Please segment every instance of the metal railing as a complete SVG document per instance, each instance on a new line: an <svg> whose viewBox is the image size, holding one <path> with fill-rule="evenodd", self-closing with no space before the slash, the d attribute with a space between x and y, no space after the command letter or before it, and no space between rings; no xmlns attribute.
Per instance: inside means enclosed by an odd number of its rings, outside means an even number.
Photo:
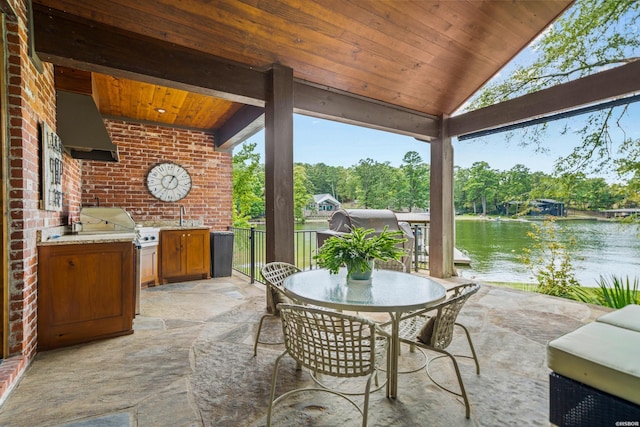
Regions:
<svg viewBox="0 0 640 427"><path fill-rule="evenodd" d="M234 239L233 269L250 277L251 283L257 281L262 283L263 280L260 274L260 269L266 264L266 232L253 227L249 228L239 228L233 227ZM313 258L317 251L316 231L310 230L294 231L294 263L299 269L306 270L317 268L317 263Z"/></svg>
<svg viewBox="0 0 640 427"><path fill-rule="evenodd" d="M239 228L233 227L234 239L233 269L250 277L251 283L256 281L264 283L259 271L266 262L266 231L253 228ZM313 258L317 251L317 244L316 231L311 230L294 231L294 264L302 270L306 270L318 268L317 263ZM415 240L415 246L412 254L414 271L428 268L428 225L413 225L413 229Z"/></svg>

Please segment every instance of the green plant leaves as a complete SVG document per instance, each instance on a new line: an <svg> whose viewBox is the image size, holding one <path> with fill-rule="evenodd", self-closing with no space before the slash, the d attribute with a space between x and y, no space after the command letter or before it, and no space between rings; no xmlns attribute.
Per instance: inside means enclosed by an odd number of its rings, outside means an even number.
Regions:
<svg viewBox="0 0 640 427"><path fill-rule="evenodd" d="M376 233L374 229L354 228L348 233L341 236L335 236L327 239L314 258L320 267L328 269L333 274L337 274L342 265L353 267L365 272L370 269L369 261L376 259L387 261L392 259L399 260L404 254L404 250L399 245L406 241L401 231L389 231L386 225L382 232Z"/></svg>

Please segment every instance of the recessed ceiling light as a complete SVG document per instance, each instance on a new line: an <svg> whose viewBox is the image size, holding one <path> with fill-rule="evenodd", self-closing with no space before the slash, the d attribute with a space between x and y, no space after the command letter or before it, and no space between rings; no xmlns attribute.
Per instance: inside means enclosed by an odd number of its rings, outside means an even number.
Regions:
<svg viewBox="0 0 640 427"><path fill-rule="evenodd" d="M155 108L155 112L156 111L161 114L165 113L166 111L165 109L161 108Z"/></svg>

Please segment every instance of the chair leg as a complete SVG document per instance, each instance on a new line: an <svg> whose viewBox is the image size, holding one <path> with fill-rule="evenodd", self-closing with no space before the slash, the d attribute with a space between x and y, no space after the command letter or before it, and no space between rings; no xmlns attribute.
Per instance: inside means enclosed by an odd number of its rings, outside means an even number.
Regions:
<svg viewBox="0 0 640 427"><path fill-rule="evenodd" d="M279 356L276 360L274 365L274 369L272 377L272 381L270 394L270 398L268 410L267 414L266 427L271 427L271 418L275 394L277 375L280 361L287 353L285 352Z"/></svg>
<svg viewBox="0 0 640 427"><path fill-rule="evenodd" d="M479 363L476 352L469 333L467 329L464 325L458 323L454 323L463 329L466 335L472 355L472 357L474 360L476 367L476 371L478 376L480 373L480 368Z"/></svg>
<svg viewBox="0 0 640 427"><path fill-rule="evenodd" d="M453 355L443 350L432 348L429 349L441 353L441 355L430 359L426 367L426 371L427 375L434 384L440 388L450 393L463 398L465 406L465 416L468 420L470 417L470 406L457 361ZM447 356L452 362L455 370L459 385L460 391L459 393L452 390L440 384L435 380L434 380L429 371L429 366L431 362L437 359Z"/></svg>
<svg viewBox="0 0 640 427"><path fill-rule="evenodd" d="M362 411L361 409L363 418L362 423L362 427L367 427L368 419L368 410L370 393L371 381L371 375L370 375L367 381L365 389L365 394ZM377 371L376 373L376 383L377 381Z"/></svg>
<svg viewBox="0 0 640 427"><path fill-rule="evenodd" d="M465 405L465 416L468 420L470 417L470 405L467 396L457 361L455 359L452 354L448 354L453 363L455 369L459 384L461 392L461 396L463 397Z"/></svg>
<svg viewBox="0 0 640 427"><path fill-rule="evenodd" d="M256 335L254 346L254 358L257 354L257 348L259 341L259 339L264 320L266 317L271 316L270 314L266 314L261 317Z"/></svg>

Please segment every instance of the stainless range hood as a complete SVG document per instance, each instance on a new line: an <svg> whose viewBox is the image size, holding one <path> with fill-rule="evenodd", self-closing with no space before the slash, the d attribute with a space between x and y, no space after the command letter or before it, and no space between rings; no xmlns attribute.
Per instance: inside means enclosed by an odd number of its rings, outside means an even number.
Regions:
<svg viewBox="0 0 640 427"><path fill-rule="evenodd" d="M91 160L111 161L115 162L119 161L118 148L112 141L106 129L102 118L92 97L88 95L57 90L57 133L60 138L65 149L69 151L73 158Z"/></svg>

